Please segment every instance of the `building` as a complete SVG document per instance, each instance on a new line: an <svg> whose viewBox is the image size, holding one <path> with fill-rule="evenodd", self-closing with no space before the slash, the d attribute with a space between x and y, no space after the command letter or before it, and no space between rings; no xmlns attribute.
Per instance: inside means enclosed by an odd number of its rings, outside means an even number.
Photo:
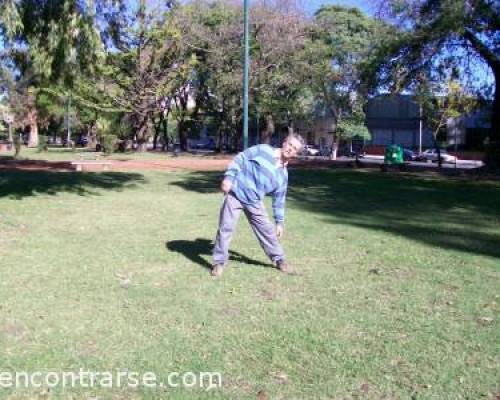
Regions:
<svg viewBox="0 0 500 400"><path fill-rule="evenodd" d="M411 95L394 95L386 94L369 99L366 108L366 123L371 135L371 139L363 143L371 147L383 147L393 144L398 144L416 150L434 147L435 145L432 131L425 126L421 119L420 107ZM467 115L448 121L445 135L440 134L440 138L446 148L457 144L461 149L480 150L488 134L490 113L487 107ZM308 126L303 123L297 123L297 131L307 140L308 144L313 144L320 147L331 146L335 124L333 117L326 111L320 115Z"/></svg>
<svg viewBox="0 0 500 400"><path fill-rule="evenodd" d="M396 144L415 149L433 147L434 143L432 132L421 123L420 108L410 95L381 95L369 100L367 105L366 116L366 123L371 135L371 140L368 144L382 146Z"/></svg>

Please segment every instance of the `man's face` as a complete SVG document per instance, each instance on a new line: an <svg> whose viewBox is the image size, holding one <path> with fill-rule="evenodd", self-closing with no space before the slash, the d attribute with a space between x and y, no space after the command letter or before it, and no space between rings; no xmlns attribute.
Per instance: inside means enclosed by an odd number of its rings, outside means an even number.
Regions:
<svg viewBox="0 0 500 400"><path fill-rule="evenodd" d="M288 138L283 142L282 151L282 155L283 155L285 159L290 159L296 157L301 149L301 144L297 139L293 138Z"/></svg>

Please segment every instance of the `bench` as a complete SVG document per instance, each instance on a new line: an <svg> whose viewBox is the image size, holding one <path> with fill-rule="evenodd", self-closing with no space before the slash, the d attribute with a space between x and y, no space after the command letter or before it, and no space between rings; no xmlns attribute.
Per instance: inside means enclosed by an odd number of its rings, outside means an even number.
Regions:
<svg viewBox="0 0 500 400"><path fill-rule="evenodd" d="M8 151L12 150L12 145L9 143L0 143L0 151Z"/></svg>
<svg viewBox="0 0 500 400"><path fill-rule="evenodd" d="M78 161L73 161L72 160L71 165L75 167L76 171L93 170L97 170L100 166L100 170L107 171L109 170L113 162L109 161L93 160L76 160Z"/></svg>

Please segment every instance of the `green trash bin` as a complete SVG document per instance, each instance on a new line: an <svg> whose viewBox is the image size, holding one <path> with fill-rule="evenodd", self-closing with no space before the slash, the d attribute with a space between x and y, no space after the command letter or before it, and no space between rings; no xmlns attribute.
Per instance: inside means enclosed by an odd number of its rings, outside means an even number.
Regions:
<svg viewBox="0 0 500 400"><path fill-rule="evenodd" d="M384 164L381 165L381 170L384 172L388 171L390 166L394 166L399 168L399 170L405 170L404 154L402 146L396 145L391 145L386 147L384 157Z"/></svg>
<svg viewBox="0 0 500 400"><path fill-rule="evenodd" d="M384 164L387 165L404 165L403 149L401 146L395 145L391 145L386 147L385 151L384 160Z"/></svg>

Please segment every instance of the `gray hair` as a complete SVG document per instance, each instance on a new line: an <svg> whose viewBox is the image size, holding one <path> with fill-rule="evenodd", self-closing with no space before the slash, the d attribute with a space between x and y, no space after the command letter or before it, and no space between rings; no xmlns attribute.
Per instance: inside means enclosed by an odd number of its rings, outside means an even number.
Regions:
<svg viewBox="0 0 500 400"><path fill-rule="evenodd" d="M295 139L296 140L300 143L300 147L301 149L304 147L305 143L304 138L299 134L295 132L290 132L285 139L285 141L287 141L291 139Z"/></svg>

